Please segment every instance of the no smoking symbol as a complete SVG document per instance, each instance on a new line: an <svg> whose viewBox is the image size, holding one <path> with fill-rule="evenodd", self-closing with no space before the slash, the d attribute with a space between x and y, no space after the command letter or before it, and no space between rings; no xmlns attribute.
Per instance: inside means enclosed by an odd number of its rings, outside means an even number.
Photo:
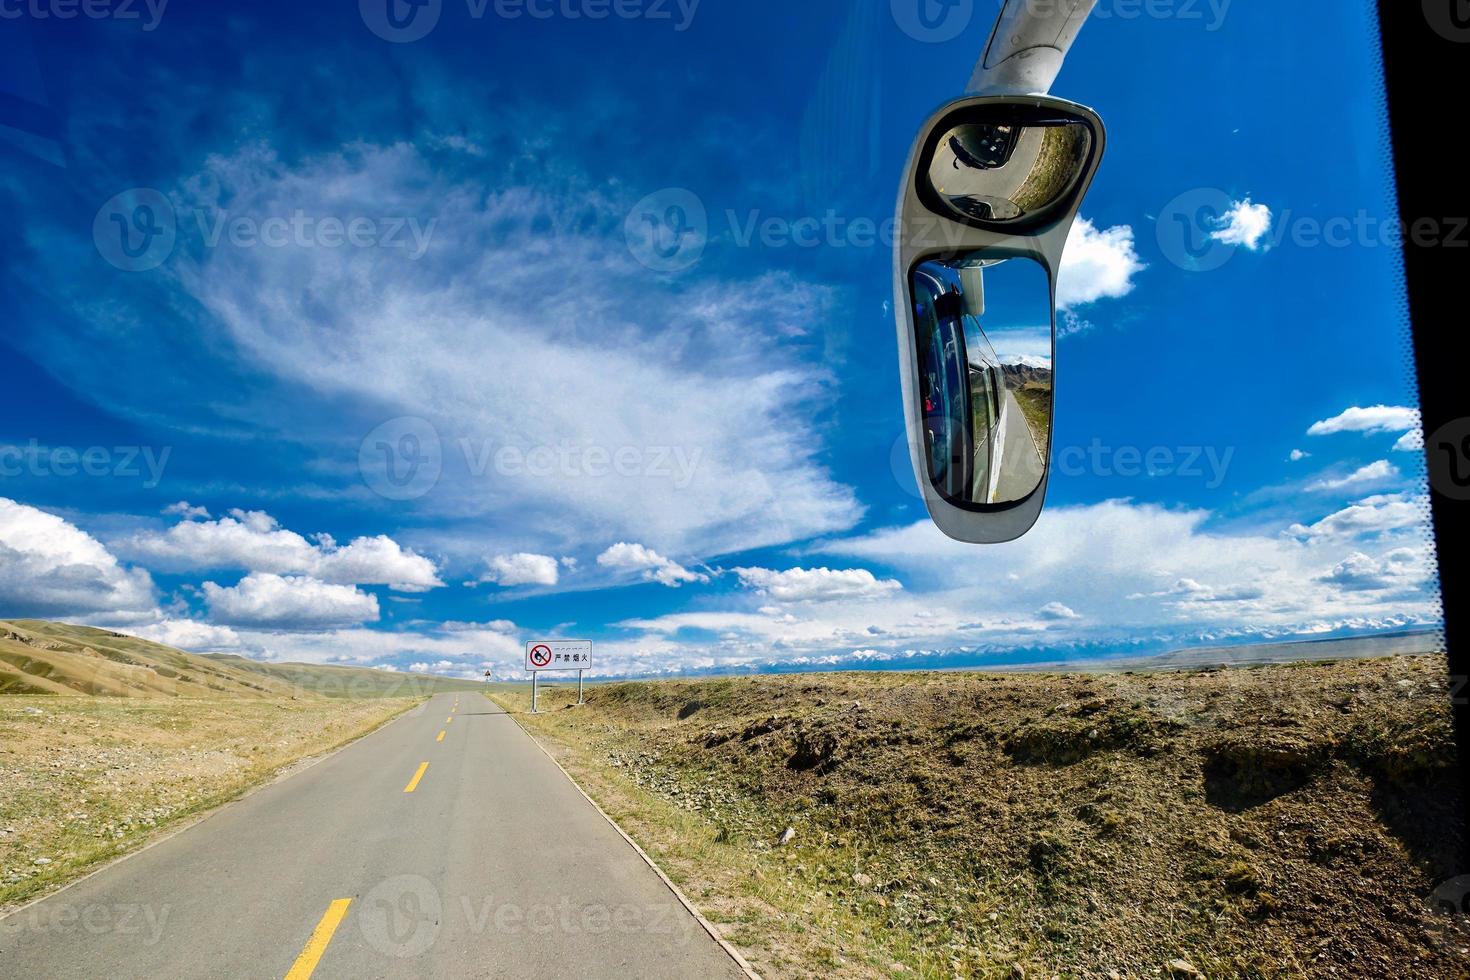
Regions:
<svg viewBox="0 0 1470 980"><path fill-rule="evenodd" d="M543 644L539 644L531 648L530 655L530 659L533 665L539 667L546 667L552 660L552 652L550 648Z"/></svg>

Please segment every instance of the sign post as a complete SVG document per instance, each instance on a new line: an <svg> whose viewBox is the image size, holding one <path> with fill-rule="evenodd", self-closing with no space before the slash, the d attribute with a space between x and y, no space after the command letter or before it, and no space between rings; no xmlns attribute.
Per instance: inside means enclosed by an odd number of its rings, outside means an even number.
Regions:
<svg viewBox="0 0 1470 980"><path fill-rule="evenodd" d="M545 670L577 670L579 703L583 703L582 673L591 666L592 642L581 640L532 640L526 644L526 670L532 672L532 713L538 713L539 673Z"/></svg>

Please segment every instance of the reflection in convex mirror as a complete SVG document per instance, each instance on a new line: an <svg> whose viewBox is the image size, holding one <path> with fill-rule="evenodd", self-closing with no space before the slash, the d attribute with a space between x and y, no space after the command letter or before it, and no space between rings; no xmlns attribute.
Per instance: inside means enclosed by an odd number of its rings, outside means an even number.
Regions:
<svg viewBox="0 0 1470 980"><path fill-rule="evenodd" d="M997 258L971 253L922 262L912 272L913 321L925 463L932 486L949 502L961 507L1006 504L1024 500L1041 485L1049 457L1053 394L1051 303L1049 278L1042 265L1025 257Z"/></svg>
<svg viewBox="0 0 1470 980"><path fill-rule="evenodd" d="M938 134L927 169L928 190L940 207L935 209L962 221L968 219L999 224L1020 223L1043 217L1060 202L1067 200L1082 172L1093 147L1092 129L1082 121L1052 113L1000 107L975 120L959 121Z"/></svg>

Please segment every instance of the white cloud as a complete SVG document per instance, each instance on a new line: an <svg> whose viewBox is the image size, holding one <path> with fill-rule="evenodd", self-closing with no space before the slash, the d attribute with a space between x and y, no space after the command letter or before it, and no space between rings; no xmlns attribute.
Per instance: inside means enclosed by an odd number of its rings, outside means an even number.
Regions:
<svg viewBox="0 0 1470 980"><path fill-rule="evenodd" d="M1409 407L1378 405L1370 407L1350 407L1337 416L1316 422L1308 430L1308 435L1317 436L1348 432L1358 432L1369 435L1406 431L1419 428L1420 423L1418 410Z"/></svg>
<svg viewBox="0 0 1470 980"><path fill-rule="evenodd" d="M556 558L540 554L520 552L512 554L495 556L486 560L487 568L480 581L507 587L521 585L538 585L553 586L559 582L559 564Z"/></svg>
<svg viewBox="0 0 1470 980"><path fill-rule="evenodd" d="M1210 237L1224 244L1242 246L1252 251L1259 250L1272 225L1272 213L1269 207L1263 204L1254 204L1248 197L1243 200L1233 202L1230 209L1218 220L1219 227L1210 233Z"/></svg>
<svg viewBox="0 0 1470 980"><path fill-rule="evenodd" d="M164 508L162 512L166 515L178 516L186 520L205 519L210 517L209 511L201 506L194 506L185 501L179 501Z"/></svg>
<svg viewBox="0 0 1470 980"><path fill-rule="evenodd" d="M1318 581L1327 582L1348 590L1374 591L1420 586L1430 575L1429 560L1424 548L1405 547L1392 550L1378 559L1357 551L1335 565L1326 575L1320 577Z"/></svg>
<svg viewBox="0 0 1470 980"><path fill-rule="evenodd" d="M1076 612L1069 607L1059 602L1050 602L1037 611L1038 618L1053 620L1068 620L1080 618Z"/></svg>
<svg viewBox="0 0 1470 980"><path fill-rule="evenodd" d="M804 602L884 596L902 590L901 582L891 579L879 579L866 569L793 568L783 571L754 567L740 567L733 570L744 587L756 590L780 602Z"/></svg>
<svg viewBox="0 0 1470 980"><path fill-rule="evenodd" d="M1132 278L1146 268L1136 252L1133 228L1124 224L1100 231L1089 219L1079 217L1069 233L1057 280L1057 303L1059 308L1067 309L1106 298L1120 298L1129 294L1136 287Z"/></svg>
<svg viewBox="0 0 1470 980"><path fill-rule="evenodd" d="M937 652L995 653L1020 648L1126 649L1139 642L1180 647L1248 639L1264 640L1349 629L1386 629L1436 621L1435 601L1424 575L1405 572L1395 590L1368 590L1329 580L1324 573L1356 552L1396 566L1403 554L1423 549L1419 521L1372 531L1368 521L1357 524L1362 533L1297 539L1260 528L1217 528L1212 513L1109 500L1100 504L1048 508L1033 531L1019 541L981 548L950 541L926 520L814 546L812 553L846 556L902 572L905 588L882 595L814 603L774 603L752 610L750 597L734 596L730 607L687 610L620 622L634 636L598 644L603 667L647 674L708 670L741 671L777 663L795 667L901 666Z"/></svg>
<svg viewBox="0 0 1470 980"><path fill-rule="evenodd" d="M120 552L159 570L180 572L237 569L253 572L305 575L329 583L347 585L386 585L399 591L418 592L442 586L433 560L405 549L388 536L360 537L341 547L329 536L320 534L310 540L295 532L281 528L276 520L265 512L236 510L215 521L184 520L162 532L141 532L114 543Z"/></svg>
<svg viewBox="0 0 1470 980"><path fill-rule="evenodd" d="M1292 462L1297 462L1310 457L1310 453L1297 449L1293 449L1289 455L1288 459Z"/></svg>
<svg viewBox="0 0 1470 980"><path fill-rule="evenodd" d="M165 618L159 622L128 629L129 633L138 637L189 652L214 652L238 649L241 645L239 634L232 628L189 619Z"/></svg>
<svg viewBox="0 0 1470 980"><path fill-rule="evenodd" d="M102 613L123 621L151 615L155 607L154 585L146 570L127 568L99 541L62 518L0 496L0 608L5 616L45 618L71 618Z"/></svg>
<svg viewBox="0 0 1470 980"><path fill-rule="evenodd" d="M1306 490L1315 492L1334 491L1400 479L1402 475L1398 468L1385 460L1379 460L1361 467L1344 477L1323 479L1307 485Z"/></svg>
<svg viewBox="0 0 1470 980"><path fill-rule="evenodd" d="M780 272L726 277L711 259L685 272L681 289L653 288L653 274L632 257L620 228L639 193L600 174L544 174L530 187L522 168L488 173L482 162L459 169L407 141L391 146L364 145L288 163L258 145L210 161L209 174L178 189L181 206L256 214L402 214L437 218L424 255L414 260L394 248L213 248L195 263L180 250L171 264L177 287L204 311L199 329L220 331L246 367L272 376L294 393L290 405L246 405L257 431L279 430L299 439L324 438L336 454L390 418L415 416L433 428L443 452L443 473L433 489L402 506L456 523L433 546L461 558L506 549L502 528L524 528L537 551L560 552L587 538L639 540L664 552L716 554L845 530L864 513L851 488L835 482L822 463L823 435L810 423L834 383L822 346L797 342L841 320L842 300L832 286ZM328 435L299 424L315 398L331 402L336 429ZM373 414L344 420L340 405L375 405ZM542 133L555 131L556 119L543 118ZM361 491L358 472L346 476Z"/></svg>
<svg viewBox="0 0 1470 980"><path fill-rule="evenodd" d="M670 587L677 587L686 582L706 582L709 578L706 574L694 572L640 544L619 541L597 556L597 563L602 567L622 571L639 571L644 579L655 581Z"/></svg>
<svg viewBox="0 0 1470 980"><path fill-rule="evenodd" d="M257 572L247 576L233 587L223 587L213 582L204 582L202 589L213 622L229 626L287 629L324 629L374 621L380 617L377 598L350 585L331 584L305 576L285 576Z"/></svg>
<svg viewBox="0 0 1470 980"><path fill-rule="evenodd" d="M1395 443L1391 450L1397 452L1421 452L1425 449L1423 430L1417 427L1404 433Z"/></svg>
<svg viewBox="0 0 1470 980"><path fill-rule="evenodd" d="M1288 528L1288 534L1300 538L1338 538L1371 535L1412 528L1428 527L1428 501L1426 497L1399 493L1369 496L1309 525L1297 523Z"/></svg>

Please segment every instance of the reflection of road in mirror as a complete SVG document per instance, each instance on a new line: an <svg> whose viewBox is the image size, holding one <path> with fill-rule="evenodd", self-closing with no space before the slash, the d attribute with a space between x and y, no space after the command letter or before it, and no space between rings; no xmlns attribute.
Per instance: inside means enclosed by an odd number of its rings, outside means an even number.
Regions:
<svg viewBox="0 0 1470 980"><path fill-rule="evenodd" d="M1049 452L1052 404L1052 337L1048 278L1042 266L1027 258L1004 259L971 253L920 264L912 274L919 384L926 462L932 484L948 501L963 505L1001 505L1023 501L1043 483Z"/></svg>

